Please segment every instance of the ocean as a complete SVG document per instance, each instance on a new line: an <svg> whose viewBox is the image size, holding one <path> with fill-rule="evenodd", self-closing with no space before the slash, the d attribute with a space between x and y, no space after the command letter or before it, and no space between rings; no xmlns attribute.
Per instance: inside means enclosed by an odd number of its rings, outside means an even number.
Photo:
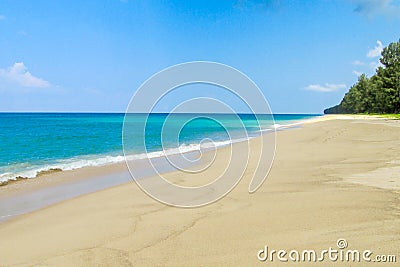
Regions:
<svg viewBox="0 0 400 267"><path fill-rule="evenodd" d="M55 170L71 170L89 166L96 166L110 164L125 161L122 143L122 130L125 113L0 113L0 182L22 178L34 178L43 172ZM166 133L161 141L162 127L168 115L163 113L153 113L148 116L145 138L147 154L143 149L143 140L131 138L125 148L129 147L130 159L162 156L166 153L172 154L182 152L188 152L198 149L200 141L206 138L212 139L217 147L248 138L258 136L264 131L269 131L276 127L295 123L299 121L312 118L321 115L281 114L273 115L273 121L270 115L258 115L261 120L257 121L255 115L245 114L239 114L240 122L234 114L222 114L214 115L219 123L206 118L208 114L203 114L200 118L184 123L192 116L188 114L178 114L168 123L181 127L178 143L174 134L170 136ZM145 114L130 114L131 119L143 120ZM240 131L242 122L245 127L246 136Z"/></svg>

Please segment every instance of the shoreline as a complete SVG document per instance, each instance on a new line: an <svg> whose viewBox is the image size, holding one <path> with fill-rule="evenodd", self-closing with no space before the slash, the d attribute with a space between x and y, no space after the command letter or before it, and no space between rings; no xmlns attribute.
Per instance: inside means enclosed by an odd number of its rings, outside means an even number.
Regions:
<svg viewBox="0 0 400 267"><path fill-rule="evenodd" d="M0 186L0 224L13 218L31 212L71 199L128 183L133 181L128 169L125 161L121 162L111 163L98 166L88 166L76 169L63 171L46 172L35 178L25 178ZM380 120L379 118L361 115L324 115L313 118L305 119L291 124L279 125L275 124L275 131L284 131L310 124L332 120L353 120L357 119L366 120ZM164 162L165 156L161 156L155 159L165 167L163 173L167 173L176 171L175 169L167 167L168 163ZM260 138L269 131L263 131L260 136L249 138L249 140L239 142L245 142ZM142 175L139 179L145 178L150 176L149 171L143 170ZM42 195L52 197L45 197L47 201L38 201ZM138 159L136 165L139 169L141 159ZM224 149L224 145L216 149ZM357 178L351 180L357 182ZM193 153L191 151L185 153ZM236 144L233 141L232 145Z"/></svg>
<svg viewBox="0 0 400 267"><path fill-rule="evenodd" d="M69 165L66 163L72 159L64 159L65 162L60 162L59 165L51 164L46 167L39 167L35 169L20 172L18 176L4 180L8 173L4 173L0 175L0 189L4 186L14 183L27 181L31 179L36 179L46 175L61 172L66 172L75 171L80 169L93 168L117 165L125 162L125 155L111 155L105 154L103 155L91 155L94 157L89 159L85 159L91 162L100 161L106 158L114 159L108 162L95 164L95 165L88 163L84 165L76 167L71 167L63 168L62 165ZM300 126L304 124L316 122L334 118L347 119L350 117L356 118L357 116L366 119L377 118L376 116L358 115L322 115L307 119L302 119L293 123L283 124L275 124L271 126L271 129L262 129L257 136L248 137L250 139L259 137L264 133L273 130L283 130L294 127ZM140 160L144 158L146 154L142 153L143 154L134 154L129 156L134 160ZM164 153L163 151L157 151L149 153L158 155L150 155L153 157L164 157L159 153ZM224 147L229 140L216 141L216 143L222 143L216 147ZM24 172L36 172L35 176L20 176ZM196 150L193 148L188 148L192 145L188 145L184 153L190 153ZM179 148L168 148L165 153L173 154L177 153L170 153L170 151L178 149ZM232 140L230 144L243 141L244 140ZM69 164L73 163L77 163L72 161Z"/></svg>
<svg viewBox="0 0 400 267"><path fill-rule="evenodd" d="M30 179L37 179L44 175L59 172L72 171L85 168L96 167L110 166L115 164L124 163L126 159L123 151L118 152L114 151L104 154L82 155L75 158L66 158L57 160L58 162L49 163L44 165L39 165L33 166L27 169L11 172L7 172L0 174L0 188L5 185ZM197 144L188 144L184 144L178 148L169 148L146 153L137 153L128 155L129 160L139 160L150 157L155 158L182 153L189 153L197 150ZM220 140L213 143L218 147L222 147L229 144L244 141L240 139L236 139L232 140ZM258 137L264 133L278 128L276 123L267 129L262 129L254 136L248 136L248 139ZM306 121L320 118L322 116L313 115L309 116L318 116L310 119L293 120L296 122L292 125L299 125ZM292 127L290 123L282 125L282 129ZM281 114L275 114L278 116Z"/></svg>
<svg viewBox="0 0 400 267"><path fill-rule="evenodd" d="M218 202L197 209L180 209L161 204L148 197L137 186L130 183L120 185L70 199L27 214L15 217L0 224L0 233L3 241L0 245L1 265L45 265L60 266L104 264L108 266L151 265L181 266L206 265L255 266L259 264L256 253L266 245L273 249L322 249L335 246L337 238L346 238L351 249L370 249L376 254L396 254L400 246L399 231L400 227L398 190L356 184L346 179L350 176L368 174L379 183L382 177L396 172L381 172L378 176L373 173L378 169L400 166L395 159L400 151L398 131L400 126L399 121L357 120L327 120L296 127L289 131L278 131L276 159L267 180L255 194L248 194L248 186L251 176L257 165L252 154L245 175L236 188ZM199 176L199 181L185 180L185 175L173 172L165 175L169 180L181 185L204 181L211 178ZM229 154L227 149L218 149L222 161L216 161L213 173L218 171ZM249 142L251 147L258 147L262 137L253 139ZM329 267L333 263L321 262ZM37 242L41 244L40 248L36 247Z"/></svg>

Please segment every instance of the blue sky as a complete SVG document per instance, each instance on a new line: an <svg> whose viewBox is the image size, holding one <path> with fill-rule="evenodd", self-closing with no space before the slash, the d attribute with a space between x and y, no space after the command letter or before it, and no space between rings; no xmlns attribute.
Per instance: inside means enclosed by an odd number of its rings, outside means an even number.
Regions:
<svg viewBox="0 0 400 267"><path fill-rule="evenodd" d="M125 110L132 95L139 86L153 74L171 65L196 60L220 62L231 66L245 73L260 87L269 102L274 113L321 113L324 108L337 104L351 85L355 83L360 73L373 74L378 62L381 48L400 38L400 1L380 0L305 1L245 1L132 1L13 1L1 0L0 8L0 111L79 111L120 112ZM240 104L234 99L210 86L195 90L183 90L178 95L166 98L156 111L167 111L184 99L196 96L210 96L230 102L240 110Z"/></svg>

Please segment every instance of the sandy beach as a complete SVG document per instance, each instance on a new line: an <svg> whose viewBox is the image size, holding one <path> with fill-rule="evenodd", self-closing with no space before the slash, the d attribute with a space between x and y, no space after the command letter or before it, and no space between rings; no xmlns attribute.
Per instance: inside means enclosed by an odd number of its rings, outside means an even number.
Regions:
<svg viewBox="0 0 400 267"><path fill-rule="evenodd" d="M248 185L257 163L252 154L243 178L236 188L220 201L200 208L186 209L172 207L156 202L141 191L135 183L131 182L61 202L39 210L13 218L0 224L0 266L257 266L261 265L286 266L294 263L276 260L261 262L256 255L265 247L276 250L313 250L320 251L332 247L337 249L337 239L346 239L349 249L370 250L376 255L396 255L398 265L400 254L400 121L375 118L367 120L363 117L333 117L325 116L323 120L287 130L277 132L277 148L274 163L267 179L260 189L253 194L248 194ZM128 173L126 165L119 165L51 174L27 181L16 182L0 188L2 197L63 183L70 179L85 179L102 174ZM186 179L185 173L172 173L165 175L173 182L184 186L208 183L211 178L199 176L195 179ZM218 149L218 157L211 168L213 172L219 172L229 158L229 148ZM326 259L316 264L326 265L365 266L365 262L334 262ZM250 147L260 146L260 138L250 140ZM383 263L371 262L367 265L387 266ZM297 266L307 266L311 263L299 262ZM385 263L395 267L397 263Z"/></svg>

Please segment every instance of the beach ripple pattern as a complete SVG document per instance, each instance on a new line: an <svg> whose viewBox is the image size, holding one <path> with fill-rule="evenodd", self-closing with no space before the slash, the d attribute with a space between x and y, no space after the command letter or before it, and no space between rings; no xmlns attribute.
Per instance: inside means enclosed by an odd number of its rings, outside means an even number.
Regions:
<svg viewBox="0 0 400 267"><path fill-rule="evenodd" d="M249 166L250 148L248 141L238 142L233 145L229 142L230 156L225 167L211 182L200 186L182 186L167 180L163 175L162 164L156 164L161 158L148 157L141 160L139 169L136 162L129 160L129 139L133 138L143 140L143 150L146 151L146 128L148 117L160 99L172 91L181 86L200 83L217 86L228 91L241 99L248 107L256 117L256 121L260 122L259 114L269 115L273 124L273 117L268 102L261 91L254 82L239 70L223 64L213 62L197 61L175 65L158 72L143 83L133 95L126 111L123 126L122 139L125 158L130 173L133 179L144 192L154 199L168 205L189 208L203 206L214 202L225 196L238 184L246 170L252 177L248 187L248 192L253 193L262 185L268 174L272 165L275 153L275 128L271 127L270 132L264 134L259 146L253 147L251 152L252 162L256 162L256 166ZM163 158L179 172L178 177L191 178L188 176L201 174L202 177L208 177L217 173L211 171L218 151L213 145L213 140L206 138L200 142L199 147L200 159L205 150L214 155L205 163L195 165L186 153L170 154L165 152L164 146ZM247 136L247 132L238 114L228 103L224 103L217 99L206 97L197 97L185 101L176 106L164 121L161 139L163 141L163 133L176 134L176 141L179 145L179 133L185 125L177 129L171 122L178 113L186 110L190 107L216 107L224 113L235 114L235 120L242 123L240 131L243 131L243 136ZM200 117L209 119L221 125L226 131L229 137L233 136L228 125L224 125L217 115L209 113L205 114L199 114L193 113L185 123ZM143 169L150 169L152 173L146 178L141 178ZM132 119L134 113L144 113L148 116L140 116L141 120Z"/></svg>

